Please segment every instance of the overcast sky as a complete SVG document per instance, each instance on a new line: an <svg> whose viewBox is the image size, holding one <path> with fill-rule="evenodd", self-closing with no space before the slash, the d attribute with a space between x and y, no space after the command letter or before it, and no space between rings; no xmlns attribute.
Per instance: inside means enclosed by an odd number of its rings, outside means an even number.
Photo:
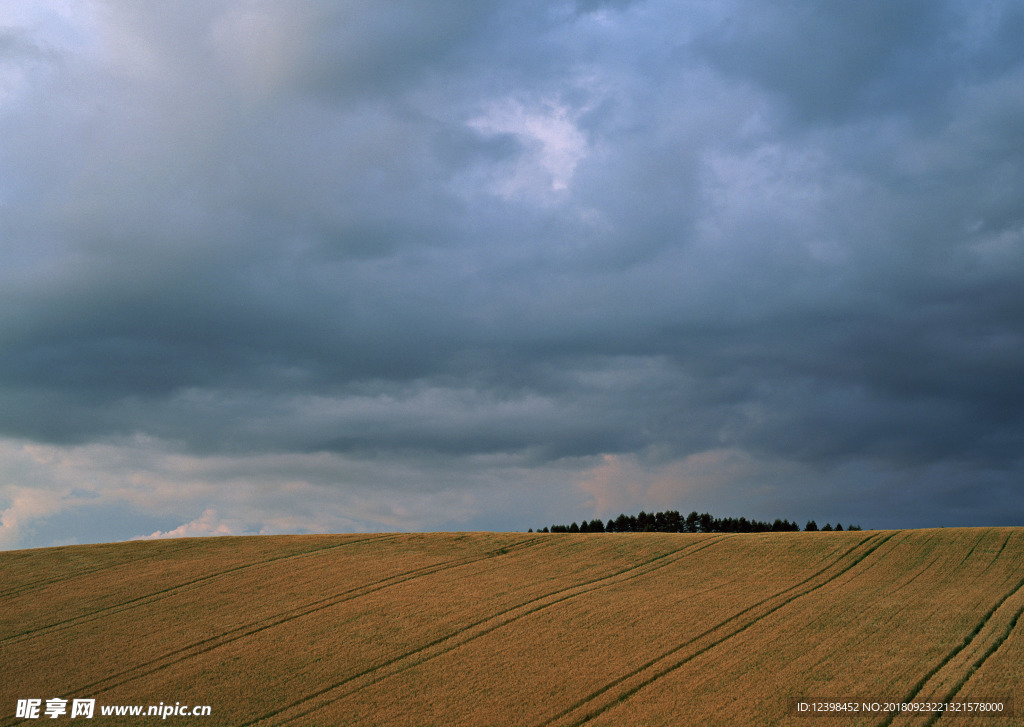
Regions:
<svg viewBox="0 0 1024 727"><path fill-rule="evenodd" d="M894 527L1024 524L1024 4L970 0L479 1L418 0L123 2L2 0L0 21L0 549L175 535L403 530L516 530L646 509Z"/></svg>

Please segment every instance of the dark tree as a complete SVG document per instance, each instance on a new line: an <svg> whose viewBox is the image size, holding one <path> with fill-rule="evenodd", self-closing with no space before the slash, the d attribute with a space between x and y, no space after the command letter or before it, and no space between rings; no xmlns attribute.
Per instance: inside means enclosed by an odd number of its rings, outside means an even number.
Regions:
<svg viewBox="0 0 1024 727"><path fill-rule="evenodd" d="M712 516L708 513L705 512L698 516L698 531L706 533L709 532L713 532L712 527L714 523Z"/></svg>
<svg viewBox="0 0 1024 727"><path fill-rule="evenodd" d="M636 517L636 529L641 532L649 532L654 530L655 522L654 516L649 514L642 510Z"/></svg>
<svg viewBox="0 0 1024 727"><path fill-rule="evenodd" d="M693 533L698 532L699 524L699 516L696 511L692 511L687 516L685 520L685 528L684 532Z"/></svg>
<svg viewBox="0 0 1024 727"><path fill-rule="evenodd" d="M585 519L578 523L574 522L570 525L552 525L536 532L569 533L656 532L675 533L741 533L764 532L796 532L800 530L798 523L776 518L772 523L744 517L734 517L716 518L707 513L691 511L684 519L676 509L662 512L650 513L642 511L636 516L621 514L605 523L596 518L589 521ZM819 531L815 520L809 520L804 528L805 531ZM833 530L832 524L827 524L820 530L827 531ZM837 522L834 531L843 531L843 525ZM847 530L860 530L860 526L850 525Z"/></svg>

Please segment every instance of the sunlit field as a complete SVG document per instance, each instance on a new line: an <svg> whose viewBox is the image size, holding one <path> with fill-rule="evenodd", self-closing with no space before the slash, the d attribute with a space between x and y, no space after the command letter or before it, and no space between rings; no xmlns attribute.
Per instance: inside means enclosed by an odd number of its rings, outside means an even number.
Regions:
<svg viewBox="0 0 1024 727"><path fill-rule="evenodd" d="M461 533L208 538L78 546L0 553L0 725L88 721L17 717L19 699L96 699L95 723L223 725L707 725L1024 725L1023 669L1024 529L992 528L814 533L710 534L570 534ZM99 706L176 704L210 705L210 717L102 717ZM959 712L892 712L885 708L895 703L958 705Z"/></svg>

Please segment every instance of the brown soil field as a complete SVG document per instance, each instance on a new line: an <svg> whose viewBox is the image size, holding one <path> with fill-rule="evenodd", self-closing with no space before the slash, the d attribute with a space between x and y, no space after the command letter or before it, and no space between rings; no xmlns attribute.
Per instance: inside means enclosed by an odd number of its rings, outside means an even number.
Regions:
<svg viewBox="0 0 1024 727"><path fill-rule="evenodd" d="M982 725L986 727L1024 725L1024 622L1024 528L751 534L572 534L460 533L276 536L165 540L0 552L0 724L337 725L519 725L535 727L638 725ZM103 705L210 705L210 716L102 716ZM94 719L69 716L73 699L95 699ZM39 718L18 717L17 703L28 698L41 700ZM51 720L44 712L48 699L67 699L67 713ZM934 711L886 711L893 702ZM1002 711L967 711L996 703Z"/></svg>

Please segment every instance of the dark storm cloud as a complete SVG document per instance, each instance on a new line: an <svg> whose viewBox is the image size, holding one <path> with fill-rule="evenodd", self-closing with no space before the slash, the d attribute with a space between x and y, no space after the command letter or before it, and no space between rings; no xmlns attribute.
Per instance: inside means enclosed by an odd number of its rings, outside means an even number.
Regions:
<svg viewBox="0 0 1024 727"><path fill-rule="evenodd" d="M736 4L726 21L706 31L695 46L717 66L781 96L800 116L815 121L829 121L852 115L874 114L915 107L921 96L940 92L956 69L950 55L954 52L955 10L947 4L923 2L866 2L853 5L831 5L809 1L775 3L749 2Z"/></svg>
<svg viewBox="0 0 1024 727"><path fill-rule="evenodd" d="M39 443L78 444L139 435L176 443L194 455L311 452L456 463L467 457L516 455L527 468L611 453L663 463L710 451L737 450L762 459L873 473L863 487L951 488L971 471L1004 500L1024 442L1024 305L1017 289L1024 270L1024 52L1017 41L1024 16L1014 4L743 2L698 8L658 2L502 3L200 3L195 9L116 3L13 25L0 33L0 246L0 432ZM1016 494L1005 507L1024 516Z"/></svg>

